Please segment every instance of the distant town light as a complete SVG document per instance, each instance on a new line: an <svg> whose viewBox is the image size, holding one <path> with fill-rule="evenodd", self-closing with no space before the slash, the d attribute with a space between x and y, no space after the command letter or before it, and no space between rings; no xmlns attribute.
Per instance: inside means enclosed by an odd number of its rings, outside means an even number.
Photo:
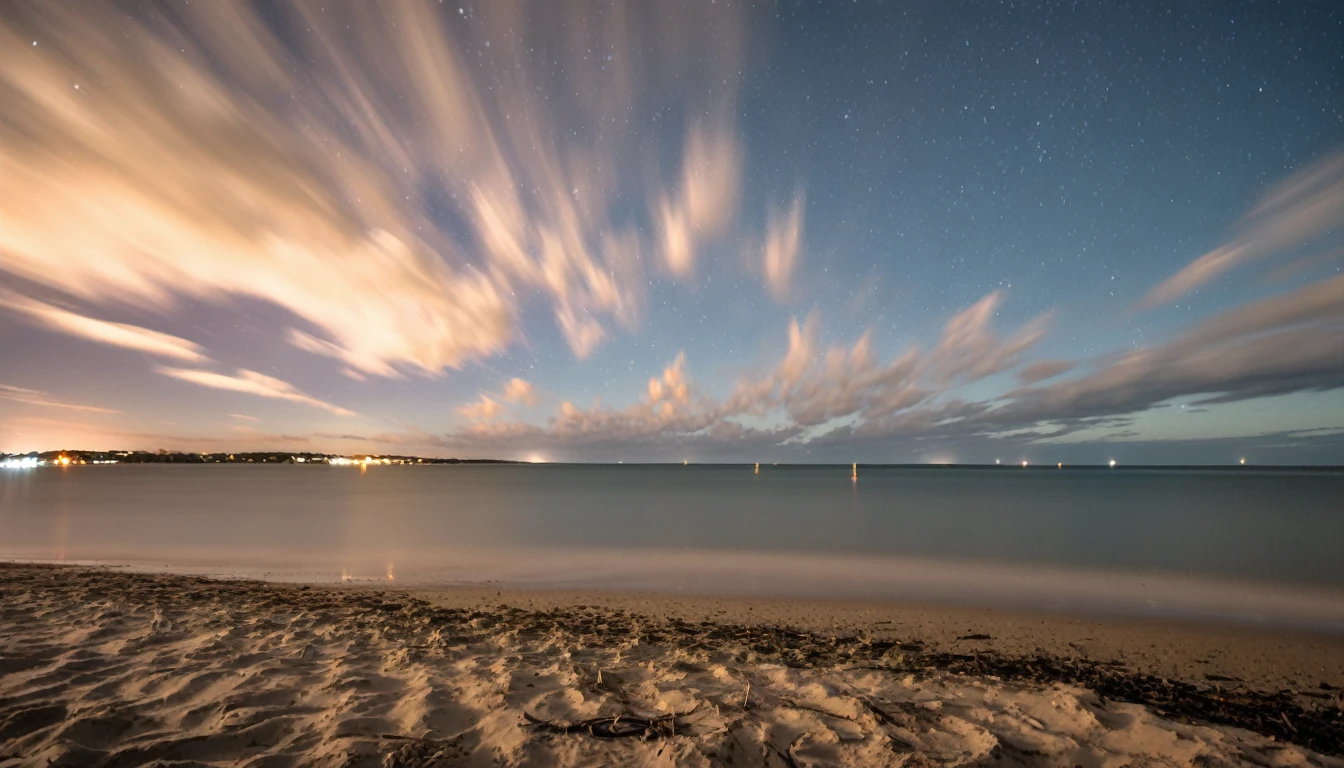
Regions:
<svg viewBox="0 0 1344 768"><path fill-rule="evenodd" d="M1246 459L1245 458L1241 458L1240 460L1240 464L1243 465L1247 464L1246 463Z"/></svg>
<svg viewBox="0 0 1344 768"><path fill-rule="evenodd" d="M1112 459L1108 462L1110 467L1115 467L1116 465L1116 460Z"/></svg>
<svg viewBox="0 0 1344 768"><path fill-rule="evenodd" d="M995 459L995 464L998 465L1000 464L1000 460L999 459Z"/></svg>
<svg viewBox="0 0 1344 768"><path fill-rule="evenodd" d="M1024 460L1021 462L1021 466L1025 468L1026 467L1028 466L1028 461Z"/></svg>

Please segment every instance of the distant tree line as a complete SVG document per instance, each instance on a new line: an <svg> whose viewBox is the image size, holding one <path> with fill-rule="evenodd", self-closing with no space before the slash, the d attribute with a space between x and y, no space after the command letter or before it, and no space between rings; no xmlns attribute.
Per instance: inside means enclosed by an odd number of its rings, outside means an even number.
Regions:
<svg viewBox="0 0 1344 768"><path fill-rule="evenodd" d="M340 455L305 452L264 452L204 453L168 451L115 451L58 450L23 454L0 454L0 459L34 457L49 463L57 463L66 458L71 464L116 463L149 464L261 463L268 464L291 464L300 463L327 464ZM413 456L360 454L352 458L360 459L369 458L381 463L385 461L396 464L500 464L517 463L507 460L485 459L431 458Z"/></svg>

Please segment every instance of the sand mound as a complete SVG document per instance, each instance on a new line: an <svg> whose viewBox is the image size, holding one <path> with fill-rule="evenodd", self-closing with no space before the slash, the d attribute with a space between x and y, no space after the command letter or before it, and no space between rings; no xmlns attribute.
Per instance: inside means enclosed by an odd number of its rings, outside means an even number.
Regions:
<svg viewBox="0 0 1344 768"><path fill-rule="evenodd" d="M736 641L702 640L708 633L597 611L526 613L513 609L469 612L440 609L405 595L35 567L0 567L0 766L198 766L677 765L1192 765L1344 765L1342 761L1238 728L1176 722L1138 705L1107 701L1086 689L1065 685L1024 685L933 670L912 673L902 667L899 649L879 659L821 664L755 652L750 632Z"/></svg>

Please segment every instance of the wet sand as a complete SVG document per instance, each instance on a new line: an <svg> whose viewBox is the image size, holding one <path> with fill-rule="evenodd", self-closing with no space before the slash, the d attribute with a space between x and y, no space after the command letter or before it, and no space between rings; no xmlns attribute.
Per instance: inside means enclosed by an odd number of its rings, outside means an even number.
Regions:
<svg viewBox="0 0 1344 768"><path fill-rule="evenodd" d="M0 565L0 766L800 765L1164 765L1344 765L1343 645L1338 637L1260 632L1244 628L1101 621L962 608L848 602L692 598L614 593L289 585L70 567Z"/></svg>

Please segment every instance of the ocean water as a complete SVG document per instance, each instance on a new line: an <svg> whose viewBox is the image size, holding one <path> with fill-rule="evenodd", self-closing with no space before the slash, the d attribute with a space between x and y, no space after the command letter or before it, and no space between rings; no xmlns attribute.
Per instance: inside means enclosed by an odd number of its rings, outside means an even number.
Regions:
<svg viewBox="0 0 1344 768"><path fill-rule="evenodd" d="M341 467L293 465L118 465L0 471L0 558L110 563L297 580L376 579L423 583L499 581L532 586L591 586L672 591L953 600L1114 611L1196 614L1344 628L1344 472L897 468L861 467L857 483L846 466L700 466L482 465Z"/></svg>

